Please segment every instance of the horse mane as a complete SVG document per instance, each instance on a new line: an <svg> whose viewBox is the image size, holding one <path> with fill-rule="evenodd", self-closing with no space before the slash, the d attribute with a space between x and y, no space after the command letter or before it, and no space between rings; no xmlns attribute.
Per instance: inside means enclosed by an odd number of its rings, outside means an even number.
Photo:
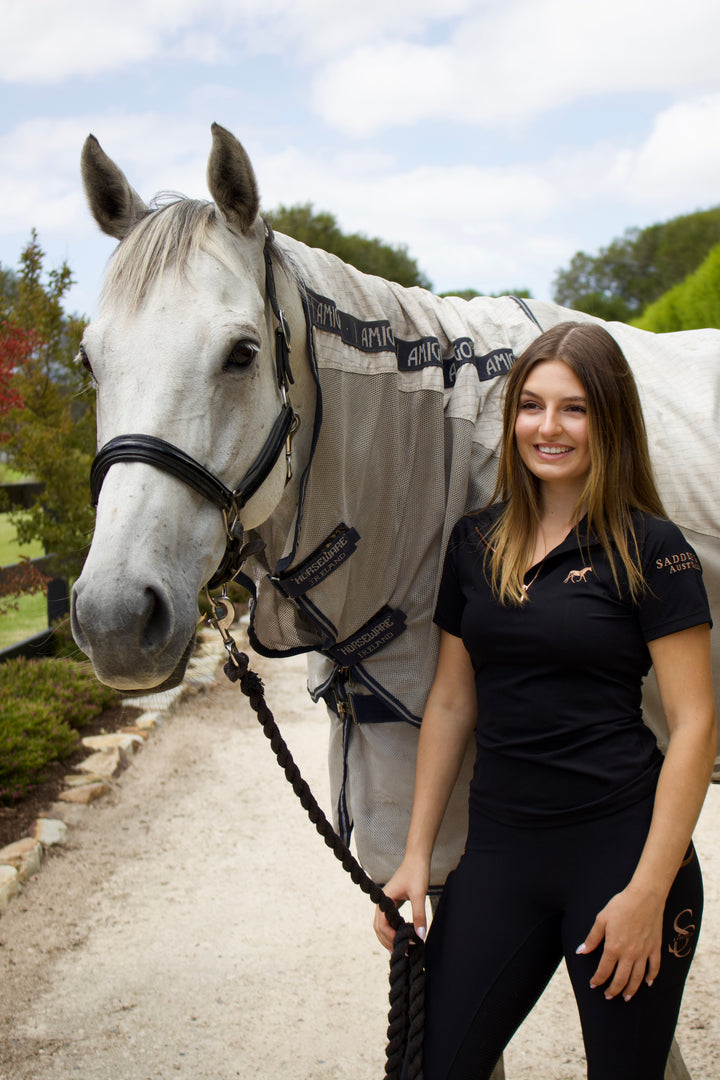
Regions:
<svg viewBox="0 0 720 1080"><path fill-rule="evenodd" d="M181 277L190 259L197 250L203 250L231 270L227 240L233 235L226 227L214 203L173 194L163 194L155 197L150 205L150 211L128 234L120 243L111 258L101 296L102 302L119 303L131 311L135 310L166 270L172 269ZM287 270L292 271L287 259L271 235L268 242L271 255Z"/></svg>

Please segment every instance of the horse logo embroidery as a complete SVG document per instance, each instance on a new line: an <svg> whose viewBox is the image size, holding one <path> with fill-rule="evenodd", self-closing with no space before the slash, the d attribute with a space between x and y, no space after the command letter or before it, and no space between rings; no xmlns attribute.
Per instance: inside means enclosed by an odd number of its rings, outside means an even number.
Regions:
<svg viewBox="0 0 720 1080"><path fill-rule="evenodd" d="M584 582L588 573L592 572L592 567L586 566L581 569L570 571L563 583L571 583Z"/></svg>
<svg viewBox="0 0 720 1080"><path fill-rule="evenodd" d="M677 958L686 958L691 952L694 944L696 924L688 922L684 926L680 923L684 916L693 917L692 909L688 908L680 912L675 919L673 925L673 929L676 935L668 946L668 951Z"/></svg>

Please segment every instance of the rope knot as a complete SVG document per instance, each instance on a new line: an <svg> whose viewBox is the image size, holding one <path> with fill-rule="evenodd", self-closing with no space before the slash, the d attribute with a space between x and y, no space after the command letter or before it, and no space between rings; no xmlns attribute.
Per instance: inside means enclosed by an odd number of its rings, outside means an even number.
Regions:
<svg viewBox="0 0 720 1080"><path fill-rule="evenodd" d="M241 680L241 688L243 693L250 699L262 699L264 688L261 678L252 669L247 669Z"/></svg>
<svg viewBox="0 0 720 1080"><path fill-rule="evenodd" d="M223 668L224 673L229 680L233 683L243 679L247 674L249 667L249 660L246 654L239 652L235 647Z"/></svg>

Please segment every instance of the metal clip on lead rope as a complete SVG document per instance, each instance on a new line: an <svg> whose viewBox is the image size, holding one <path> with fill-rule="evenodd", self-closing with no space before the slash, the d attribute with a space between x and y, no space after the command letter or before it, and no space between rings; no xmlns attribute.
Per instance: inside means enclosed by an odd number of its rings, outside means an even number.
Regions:
<svg viewBox="0 0 720 1080"><path fill-rule="evenodd" d="M229 630L235 619L235 610L227 595L224 587L221 594L215 597L211 596L209 590L205 589L207 598L212 610L212 614L207 614L206 619L208 625L219 632L230 661L236 669L242 666L239 650Z"/></svg>

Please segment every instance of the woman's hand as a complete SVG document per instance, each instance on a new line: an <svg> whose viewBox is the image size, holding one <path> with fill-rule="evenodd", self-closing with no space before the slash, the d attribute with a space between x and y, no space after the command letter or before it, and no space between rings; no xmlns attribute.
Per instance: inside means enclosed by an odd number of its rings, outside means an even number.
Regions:
<svg viewBox="0 0 720 1080"><path fill-rule="evenodd" d="M383 891L398 907L407 900L411 901L413 925L418 936L424 940L426 933L425 899L428 891L430 867L424 860L412 860L407 857L390 880L384 887ZM379 940L386 949L392 951L395 932L380 908L376 907L373 926Z"/></svg>
<svg viewBox="0 0 720 1080"><path fill-rule="evenodd" d="M600 961L590 980L591 988L605 985L604 996L609 1000L621 994L627 1002L632 998L644 980L650 987L660 970L662 927L664 901L641 895L629 885L625 890L615 895L597 916L589 934L577 951L580 955L592 952L604 941L604 947Z"/></svg>

